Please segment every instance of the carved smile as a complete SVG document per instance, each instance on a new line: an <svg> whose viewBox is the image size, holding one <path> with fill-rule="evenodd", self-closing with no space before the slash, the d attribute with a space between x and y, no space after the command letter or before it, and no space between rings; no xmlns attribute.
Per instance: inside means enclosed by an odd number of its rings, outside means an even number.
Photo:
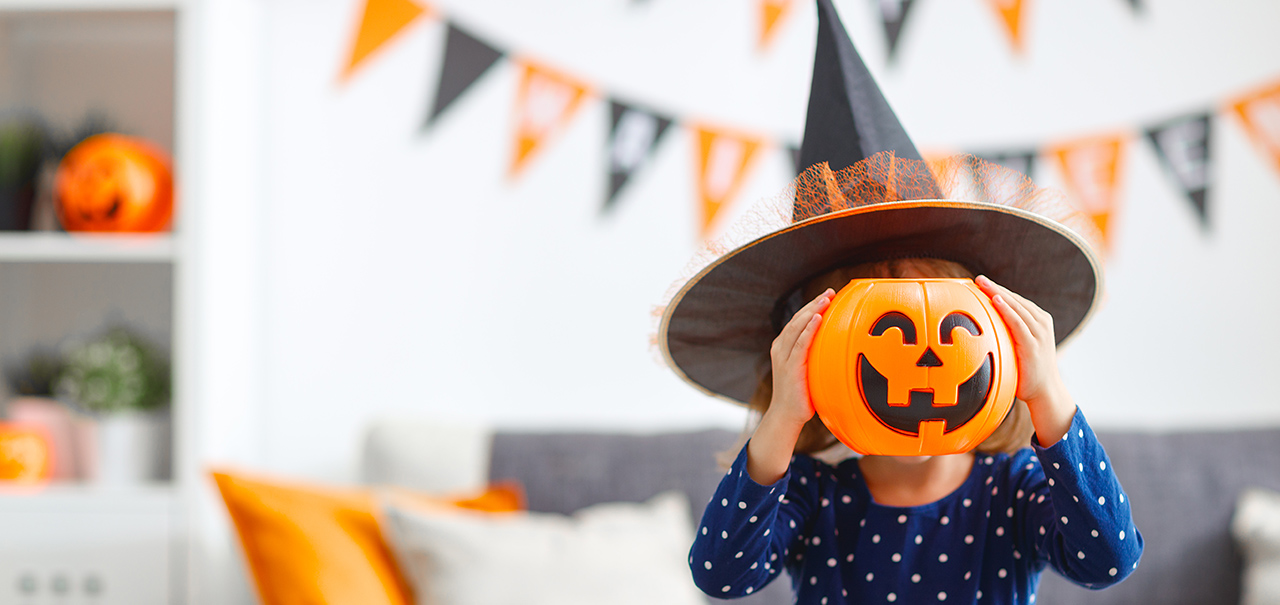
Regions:
<svg viewBox="0 0 1280 605"><path fill-rule="evenodd" d="M882 423L901 433L919 436L919 422L941 420L945 422L944 433L948 433L971 421L981 409L989 396L993 366L993 356L989 352L981 367L969 378L959 385L956 404L935 406L933 402L934 394L932 390L911 390L907 405L890 405L887 400L888 392L888 379L876 370L863 354L859 354L858 382L863 399L867 402L872 412Z"/></svg>

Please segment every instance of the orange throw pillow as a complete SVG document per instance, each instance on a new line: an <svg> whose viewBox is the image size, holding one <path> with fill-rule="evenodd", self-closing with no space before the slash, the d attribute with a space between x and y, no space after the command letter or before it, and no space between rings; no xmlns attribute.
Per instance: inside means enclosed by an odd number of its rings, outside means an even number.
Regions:
<svg viewBox="0 0 1280 605"><path fill-rule="evenodd" d="M324 604L413 605L412 594L380 532L375 515L374 493L369 489L329 487L271 479L235 471L211 471L236 528L263 605L311 605ZM507 512L524 509L523 490L515 483L494 484L483 493L458 497L440 497L399 490L399 494L425 503L447 504L480 511Z"/></svg>

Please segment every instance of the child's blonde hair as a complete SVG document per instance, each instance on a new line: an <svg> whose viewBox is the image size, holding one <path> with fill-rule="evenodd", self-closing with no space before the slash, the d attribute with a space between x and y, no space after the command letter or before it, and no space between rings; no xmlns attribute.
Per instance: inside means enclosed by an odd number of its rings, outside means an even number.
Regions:
<svg viewBox="0 0 1280 605"><path fill-rule="evenodd" d="M962 265L952 261L930 258L908 258L874 262L839 268L820 275L808 281L802 289L803 299L807 301L817 297L827 287L837 291L851 280L861 278L901 278L911 269L929 277L956 278L974 278L974 274ZM1029 445L1034 429L1025 403L1017 399L1000 426L975 449L982 453L1012 453ZM837 440L816 415L803 427L793 452L803 454L814 454L835 445ZM765 372L747 406L760 418L769 408L772 398L772 372Z"/></svg>

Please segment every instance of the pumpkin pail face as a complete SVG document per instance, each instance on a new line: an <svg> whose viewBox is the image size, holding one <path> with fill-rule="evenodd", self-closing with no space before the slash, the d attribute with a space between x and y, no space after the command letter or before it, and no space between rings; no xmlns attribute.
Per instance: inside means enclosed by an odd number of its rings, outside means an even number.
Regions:
<svg viewBox="0 0 1280 605"><path fill-rule="evenodd" d="M1010 334L989 300L970 279L861 279L850 282L835 297L826 312L809 353L809 388L816 412L839 441L865 455L944 455L972 450L1001 424L1012 404L1018 381Z"/></svg>
<svg viewBox="0 0 1280 605"><path fill-rule="evenodd" d="M70 150L59 164L54 181L54 199L59 221L66 230L76 232L158 232L168 229L173 210L173 181L168 158L160 151L141 139L115 134L102 134L89 137Z"/></svg>
<svg viewBox="0 0 1280 605"><path fill-rule="evenodd" d="M48 436L41 427L16 423L0 423L0 483L35 483L47 480L51 474L53 465L52 454Z"/></svg>

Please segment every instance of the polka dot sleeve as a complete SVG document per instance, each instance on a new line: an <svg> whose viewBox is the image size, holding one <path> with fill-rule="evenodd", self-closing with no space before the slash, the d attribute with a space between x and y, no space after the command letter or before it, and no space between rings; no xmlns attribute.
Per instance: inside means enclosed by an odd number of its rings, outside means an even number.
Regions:
<svg viewBox="0 0 1280 605"><path fill-rule="evenodd" d="M1033 438L1034 464L1013 467L1022 497L1015 504L1022 512L1021 547L1068 579L1090 588L1103 588L1119 582L1136 569L1144 541L1133 523L1128 500L1105 452L1078 408L1070 429L1059 441L1045 449Z"/></svg>
<svg viewBox="0 0 1280 605"><path fill-rule="evenodd" d="M762 485L755 482L746 471L746 449L745 445L704 511L690 553L690 564L695 584L709 595L724 598L744 596L760 589L777 577L794 543L802 533L814 487L810 481L792 481L794 467L799 459L793 459L792 468L781 480L771 485Z"/></svg>

